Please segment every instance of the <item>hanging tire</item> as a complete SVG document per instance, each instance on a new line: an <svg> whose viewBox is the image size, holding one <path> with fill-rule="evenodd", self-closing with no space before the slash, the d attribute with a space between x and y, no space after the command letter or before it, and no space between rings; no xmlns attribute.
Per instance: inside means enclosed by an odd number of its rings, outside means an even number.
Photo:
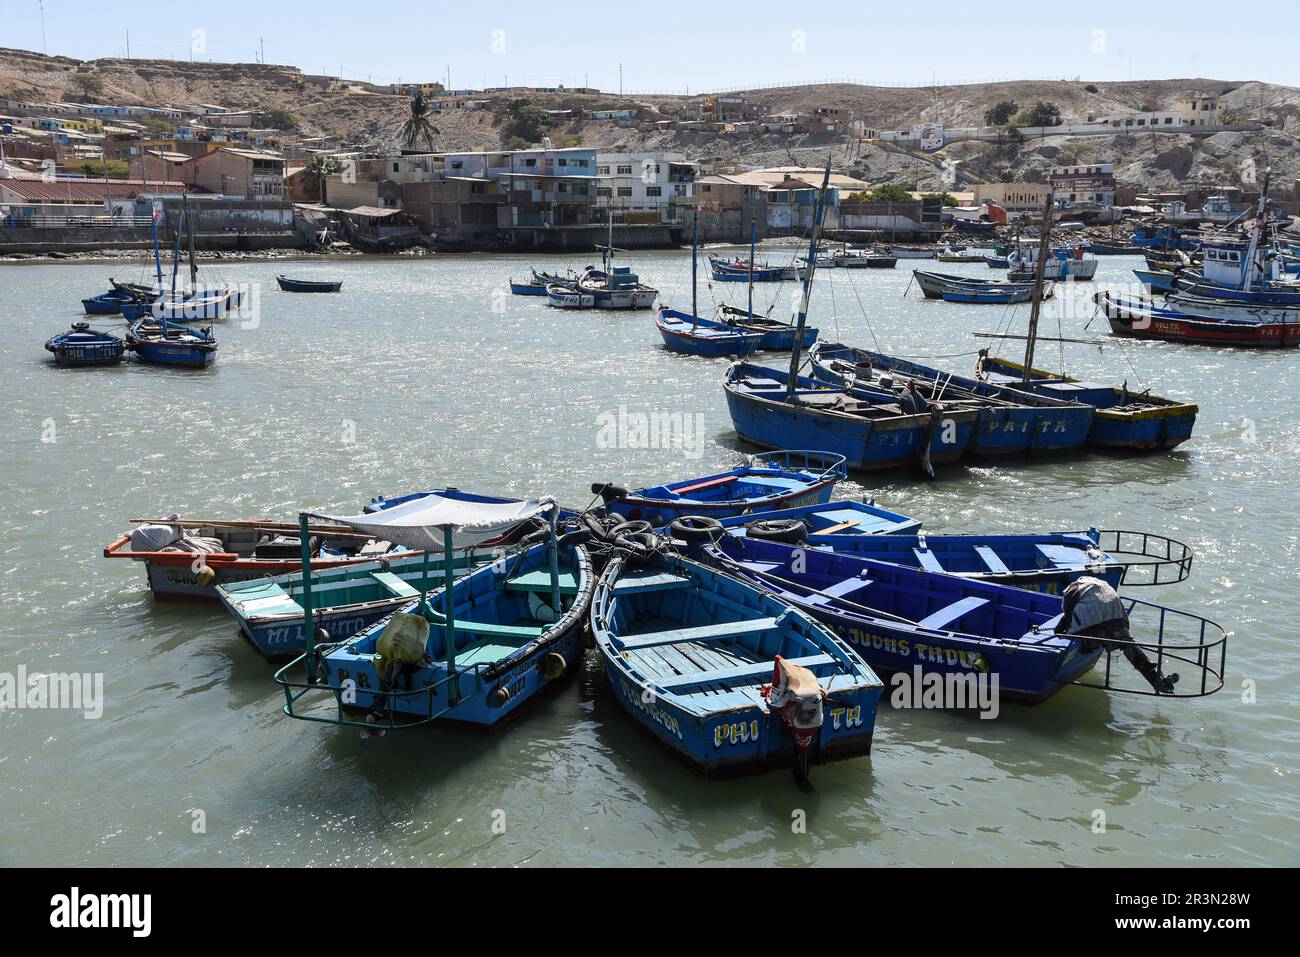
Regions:
<svg viewBox="0 0 1300 957"><path fill-rule="evenodd" d="M808 538L808 529L804 522L798 519L757 520L745 526L747 537L754 539L793 545L801 545L806 543Z"/></svg>
<svg viewBox="0 0 1300 957"><path fill-rule="evenodd" d="M690 543L696 543L714 540L723 533L724 529L720 521L709 516L689 515L684 515L672 521L669 526L670 533L673 538Z"/></svg>
<svg viewBox="0 0 1300 957"><path fill-rule="evenodd" d="M642 520L632 520L618 523L609 531L609 536L613 538L635 535L651 531L652 526L648 521Z"/></svg>
<svg viewBox="0 0 1300 957"><path fill-rule="evenodd" d="M553 680L563 675L567 668L567 663L562 655L555 652L550 652L543 656L538 665L538 671L546 679Z"/></svg>

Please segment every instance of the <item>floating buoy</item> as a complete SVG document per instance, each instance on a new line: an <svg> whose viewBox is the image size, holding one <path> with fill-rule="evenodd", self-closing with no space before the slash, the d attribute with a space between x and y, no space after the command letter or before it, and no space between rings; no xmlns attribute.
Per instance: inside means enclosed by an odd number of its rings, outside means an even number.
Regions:
<svg viewBox="0 0 1300 957"><path fill-rule="evenodd" d="M509 701L510 695L506 686L500 686L489 694L487 700L489 706L496 708L502 707Z"/></svg>
<svg viewBox="0 0 1300 957"><path fill-rule="evenodd" d="M196 580L199 585L203 587L207 587L211 585L215 579L215 574L211 568L207 565L203 565L196 571Z"/></svg>
<svg viewBox="0 0 1300 957"><path fill-rule="evenodd" d="M548 680L552 680L561 676L567 668L567 664L563 656L555 652L550 652L543 656L538 666L539 673Z"/></svg>

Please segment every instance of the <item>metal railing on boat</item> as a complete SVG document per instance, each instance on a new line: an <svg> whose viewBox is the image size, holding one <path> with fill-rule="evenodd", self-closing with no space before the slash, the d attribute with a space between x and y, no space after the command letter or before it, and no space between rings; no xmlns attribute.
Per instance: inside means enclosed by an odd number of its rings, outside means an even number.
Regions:
<svg viewBox="0 0 1300 957"><path fill-rule="evenodd" d="M1133 632L1141 633L1143 620L1150 617L1157 618L1156 639L1131 639L1127 641L1105 641L1106 653L1102 684L1085 680L1082 676L1068 683L1088 688L1162 698L1195 698L1207 696L1223 689L1226 666L1226 644L1230 633L1219 624L1207 618L1154 603L1125 597L1124 601ZM1186 675L1180 675L1180 682L1172 692L1159 692L1150 688L1121 686L1115 682L1112 666L1112 657L1126 646L1138 647L1152 657L1159 674L1167 674L1166 665L1177 663L1194 668L1199 674L1199 688L1187 691ZM1188 623L1190 632L1183 637L1186 643L1169 643L1167 632L1171 619Z"/></svg>
<svg viewBox="0 0 1300 957"><path fill-rule="evenodd" d="M434 702L438 689L454 681L458 682L455 691L459 702L478 690L483 682L480 673L488 665L479 663L447 675L439 680L416 689L381 692L376 689L346 688L315 680L316 675L304 654L278 669L273 678L284 690L285 704L282 710L287 716L303 720L368 730L397 730L430 724L456 707L454 703L435 711ZM356 695L358 691L386 698L387 707L377 714L373 708L367 711L367 716L376 716L374 721L349 717L349 710L356 712L364 710L354 702L344 702L345 694ZM302 709L309 705L298 703L310 695L317 702L327 694L334 698L335 716L307 713ZM319 663L327 653L341 646L334 645L319 649L313 657ZM307 680L293 680L288 674L294 667L300 667ZM425 707L419 709L410 705L425 698ZM396 700L408 706L400 711L393 705ZM466 678L470 686L460 682Z"/></svg>
<svg viewBox="0 0 1300 957"><path fill-rule="evenodd" d="M809 450L776 450L757 453L749 456L749 460L755 466L790 471L809 471L821 477L836 475L842 479L847 478L846 457L835 453Z"/></svg>
<svg viewBox="0 0 1300 957"><path fill-rule="evenodd" d="M1098 547L1108 555L1120 559L1119 563L1124 569L1120 584L1132 587L1181 583L1189 577L1194 556L1192 549L1184 543L1166 536L1153 533L1128 530L1100 530ZM1124 556L1133 556L1137 559L1150 559L1150 561L1124 560ZM1168 570L1173 570L1170 577L1164 573Z"/></svg>

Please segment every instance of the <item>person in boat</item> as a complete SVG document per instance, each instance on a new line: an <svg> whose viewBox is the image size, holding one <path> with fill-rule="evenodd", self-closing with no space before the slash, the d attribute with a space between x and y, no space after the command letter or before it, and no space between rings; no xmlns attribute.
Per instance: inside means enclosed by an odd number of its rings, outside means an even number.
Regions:
<svg viewBox="0 0 1300 957"><path fill-rule="evenodd" d="M929 403L920 393L914 380L909 379L903 392L899 399L899 404L904 414L910 415L923 413L929 411Z"/></svg>
<svg viewBox="0 0 1300 957"><path fill-rule="evenodd" d="M1091 576L1082 576L1064 589L1064 610L1056 633L1078 635L1099 639L1096 643L1105 648L1118 647L1129 662L1151 685L1158 694L1172 694L1179 677L1177 673L1162 675L1143 649L1132 642L1128 615L1115 589L1105 581Z"/></svg>

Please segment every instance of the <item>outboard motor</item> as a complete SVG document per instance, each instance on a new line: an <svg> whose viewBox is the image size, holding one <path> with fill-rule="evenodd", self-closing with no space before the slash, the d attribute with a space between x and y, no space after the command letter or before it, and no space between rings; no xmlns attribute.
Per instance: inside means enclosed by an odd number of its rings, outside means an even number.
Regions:
<svg viewBox="0 0 1300 957"><path fill-rule="evenodd" d="M808 780L809 758L813 741L824 720L823 702L827 695L816 677L809 669L791 662L778 655L774 662L773 684L763 688L761 692L768 702L769 711L778 713L795 742L797 758L794 774L797 781L804 786Z"/></svg>
<svg viewBox="0 0 1300 957"><path fill-rule="evenodd" d="M609 483L592 483L591 488L592 494L600 496L606 505L608 505L626 498L628 494L628 490Z"/></svg>

